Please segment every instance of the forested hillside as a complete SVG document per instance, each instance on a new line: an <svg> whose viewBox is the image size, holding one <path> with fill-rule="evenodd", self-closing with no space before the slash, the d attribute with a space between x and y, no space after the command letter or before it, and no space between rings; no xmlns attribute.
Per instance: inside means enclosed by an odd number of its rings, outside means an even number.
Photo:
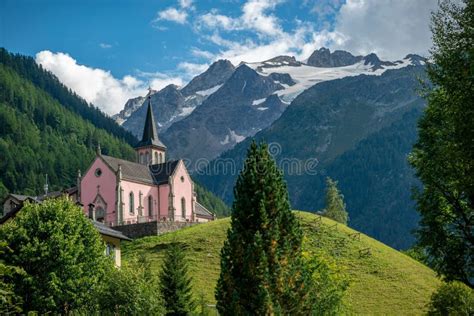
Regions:
<svg viewBox="0 0 474 316"><path fill-rule="evenodd" d="M19 75L16 71L0 63L0 171L0 190L2 197L6 191L27 194L37 194L41 192L45 181L45 174L49 174L50 190L61 189L75 184L78 169L84 170L94 157L95 148L99 142L104 153L127 159L134 159L134 150L125 142L96 127L65 107L50 95Z"/></svg>
<svg viewBox="0 0 474 316"><path fill-rule="evenodd" d="M136 139L97 109L89 106L86 102L63 86L54 75L39 68L31 57L9 54L5 49L0 49L0 198L1 201L7 192L33 195L42 194L47 173L50 191L63 189L75 185L78 170L85 171L95 155L95 149L99 143L104 154L134 161L135 153L133 149L127 142L134 144ZM220 216L228 213L228 208L221 200L205 189L196 184L196 189L199 201L210 210Z"/></svg>
<svg viewBox="0 0 474 316"><path fill-rule="evenodd" d="M132 134L119 126L113 119L109 117L100 110L87 102L61 83L56 76L45 70L39 65L35 61L32 57L16 54L11 54L5 48L0 48L0 64L4 65L12 69L21 77L31 82L33 85L49 94L53 98L57 100L60 104L72 112L79 114L83 119L90 122L95 126L102 129L119 138L125 139L130 145L134 145L137 140Z"/></svg>

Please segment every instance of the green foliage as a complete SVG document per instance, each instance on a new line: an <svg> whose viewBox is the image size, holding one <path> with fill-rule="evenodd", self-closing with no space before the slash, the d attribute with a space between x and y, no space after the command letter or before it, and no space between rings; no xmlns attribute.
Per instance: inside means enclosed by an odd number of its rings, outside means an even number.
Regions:
<svg viewBox="0 0 474 316"><path fill-rule="evenodd" d="M101 315L160 315L164 314L163 303L159 294L159 285L158 278L154 273L150 271L150 266L145 258L135 258L126 263L119 269L110 265L107 270L105 277L95 296L96 302L89 311L91 313L99 311Z"/></svg>
<svg viewBox="0 0 474 316"><path fill-rule="evenodd" d="M221 252L221 272L216 289L217 308L222 315L237 314L299 314L311 310L312 297L311 293L312 283L311 274L305 265L302 255L302 232L296 218L290 209L286 187L281 173L268 151L268 146L263 144L259 146L254 141L250 146L245 164L235 187L235 198L232 209L231 227L228 231L227 238Z"/></svg>
<svg viewBox="0 0 474 316"><path fill-rule="evenodd" d="M183 246L177 243L170 243L168 247L165 258L163 268L160 274L160 282L161 294L166 311L166 315L187 315L194 311L196 304L193 298L192 291L192 280L188 273L188 263L187 263Z"/></svg>
<svg viewBox="0 0 474 316"><path fill-rule="evenodd" d="M463 283L455 281L444 284L433 295L429 307L428 315L433 315L431 316L440 315L467 316L474 315L474 291Z"/></svg>
<svg viewBox="0 0 474 316"><path fill-rule="evenodd" d="M224 217L230 215L230 208L219 198L211 192L201 185L194 181L194 188L197 195L197 201L200 203L210 211L217 215L217 217Z"/></svg>
<svg viewBox="0 0 474 316"><path fill-rule="evenodd" d="M326 179L326 207L324 213L325 216L343 224L347 225L348 221L348 214L346 210L346 206L343 199L343 195L339 191L337 187L337 181L332 180L329 176Z"/></svg>
<svg viewBox="0 0 474 316"><path fill-rule="evenodd" d="M84 307L93 299L94 294L102 279L107 263L104 254L104 245L99 234L90 221L83 214L82 209L70 201L65 199L45 200L42 204L26 204L14 219L0 227L0 240L5 243L11 251L7 256L2 256L2 260L6 265L17 266L23 269L24 273L11 276L7 278L8 282L13 284L15 293L22 298L24 311L35 311L41 313L62 313Z"/></svg>
<svg viewBox="0 0 474 316"><path fill-rule="evenodd" d="M335 260L323 251L320 250L316 252L306 251L303 253L308 263L308 267L312 274L314 281L314 286L313 293L316 297L313 301L313 315L339 315L345 312L344 297L349 286L349 282L347 276L337 264Z"/></svg>
<svg viewBox="0 0 474 316"><path fill-rule="evenodd" d="M87 122L79 115L69 110L50 95L22 77L11 68L6 66L0 62L0 171L0 197L5 194L6 190L16 193L36 195L42 192L45 174L48 174L51 190L57 190L76 184L77 169L85 170L94 156L95 148L99 140L104 153L127 159L134 159L134 150L122 140L115 137ZM12 63L17 59L13 58Z"/></svg>
<svg viewBox="0 0 474 316"><path fill-rule="evenodd" d="M306 212L294 212L304 232L303 249L310 257L322 253L331 262L335 262L338 266L330 274L341 274L351 282L344 298L346 313L350 315L391 315L395 311L400 315L417 315L425 313L432 294L441 284L434 271L398 251L344 225L335 225L333 220ZM215 305L215 290L220 271L220 253L231 223L231 217L206 223L196 225L170 233L136 239L129 243L124 243L122 250L122 257L125 262L143 254L150 262L152 271L161 272L168 244L175 242L186 245L185 250L189 265L189 271L193 279L193 289L198 296L204 294L204 304ZM371 256L360 256L360 250L369 248L371 252ZM215 307L207 306L211 316L216 314Z"/></svg>
<svg viewBox="0 0 474 316"><path fill-rule="evenodd" d="M0 315L11 315L18 314L22 312L21 305L22 300L19 296L15 294L14 288L14 284L10 280L11 280L18 276L25 276L24 270L18 267L6 264L2 258L7 255L11 255L11 249L8 248L5 241L1 241L0 244Z"/></svg>
<svg viewBox="0 0 474 316"><path fill-rule="evenodd" d="M474 232L473 228L474 208L474 49L472 26L474 22L474 2L465 0L462 5L454 4L450 1L443 1L438 12L434 14L432 20L433 42L432 56L433 64L429 68L428 74L435 87L426 90L428 106L419 123L419 139L413 149L410 159L411 164L416 168L416 174L424 184L423 189L415 194L418 210L421 216L420 227L417 232L419 245L425 249L429 256L430 264L436 271L450 280L459 280L474 288Z"/></svg>

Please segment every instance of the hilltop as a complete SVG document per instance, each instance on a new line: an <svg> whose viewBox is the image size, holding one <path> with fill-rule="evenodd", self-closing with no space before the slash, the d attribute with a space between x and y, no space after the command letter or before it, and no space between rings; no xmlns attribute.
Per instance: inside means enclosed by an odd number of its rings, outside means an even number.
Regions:
<svg viewBox="0 0 474 316"><path fill-rule="evenodd" d="M297 212L305 234L305 246L308 250L325 251L336 260L339 266L343 267L351 283L346 300L349 305L349 312L357 314L402 314L407 315L420 314L425 310L431 294L440 283L434 271L405 255L367 236L345 226L328 219L304 212ZM168 244L175 241L186 245L186 251L190 264L190 271L194 278L195 292L196 296L203 294L208 303L214 304L214 288L219 275L220 265L219 253L225 239L227 230L230 224L230 219L226 218L212 222L195 226L171 233L138 239L125 245L123 251L124 260L128 261L131 257L143 255L149 260L153 271L158 272L164 256L164 252ZM367 249L370 249L370 255L365 254Z"/></svg>

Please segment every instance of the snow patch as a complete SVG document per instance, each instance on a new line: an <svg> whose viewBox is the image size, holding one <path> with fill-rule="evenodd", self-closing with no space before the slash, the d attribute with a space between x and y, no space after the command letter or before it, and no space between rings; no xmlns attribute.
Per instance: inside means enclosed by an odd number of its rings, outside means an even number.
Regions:
<svg viewBox="0 0 474 316"><path fill-rule="evenodd" d="M258 105L264 102L265 102L266 98L261 98L263 99L258 99L253 101L252 104L253 105Z"/></svg>
<svg viewBox="0 0 474 316"><path fill-rule="evenodd" d="M206 90L197 91L196 94L203 96L208 96L216 92L222 85L221 83L221 85L217 85L213 87Z"/></svg>
<svg viewBox="0 0 474 316"><path fill-rule="evenodd" d="M225 136L224 140L219 142L221 145L225 145L231 143L239 143L243 141L246 137L241 135L238 135L235 131L231 130L229 130L229 134Z"/></svg>
<svg viewBox="0 0 474 316"><path fill-rule="evenodd" d="M193 112L196 107L196 106L192 107L186 107L182 108L181 112L178 115L178 116L183 117L187 116Z"/></svg>
<svg viewBox="0 0 474 316"><path fill-rule="evenodd" d="M268 109L268 107L258 107L257 109L261 111L264 111Z"/></svg>

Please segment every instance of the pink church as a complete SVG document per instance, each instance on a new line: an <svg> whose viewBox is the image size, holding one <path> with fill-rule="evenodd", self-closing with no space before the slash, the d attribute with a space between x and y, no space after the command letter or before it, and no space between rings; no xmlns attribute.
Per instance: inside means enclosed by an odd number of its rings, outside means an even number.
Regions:
<svg viewBox="0 0 474 316"><path fill-rule="evenodd" d="M166 146L159 140L154 120L151 102L149 96L146 119L142 139L135 147L137 154L137 163L108 156L102 155L99 146L95 158L83 176L78 175L78 194L80 203L84 206L85 213L90 217L109 226L119 226L139 223L171 221L180 222L205 222L215 219L214 215L203 206L197 202L193 182L182 160L166 160Z"/></svg>

